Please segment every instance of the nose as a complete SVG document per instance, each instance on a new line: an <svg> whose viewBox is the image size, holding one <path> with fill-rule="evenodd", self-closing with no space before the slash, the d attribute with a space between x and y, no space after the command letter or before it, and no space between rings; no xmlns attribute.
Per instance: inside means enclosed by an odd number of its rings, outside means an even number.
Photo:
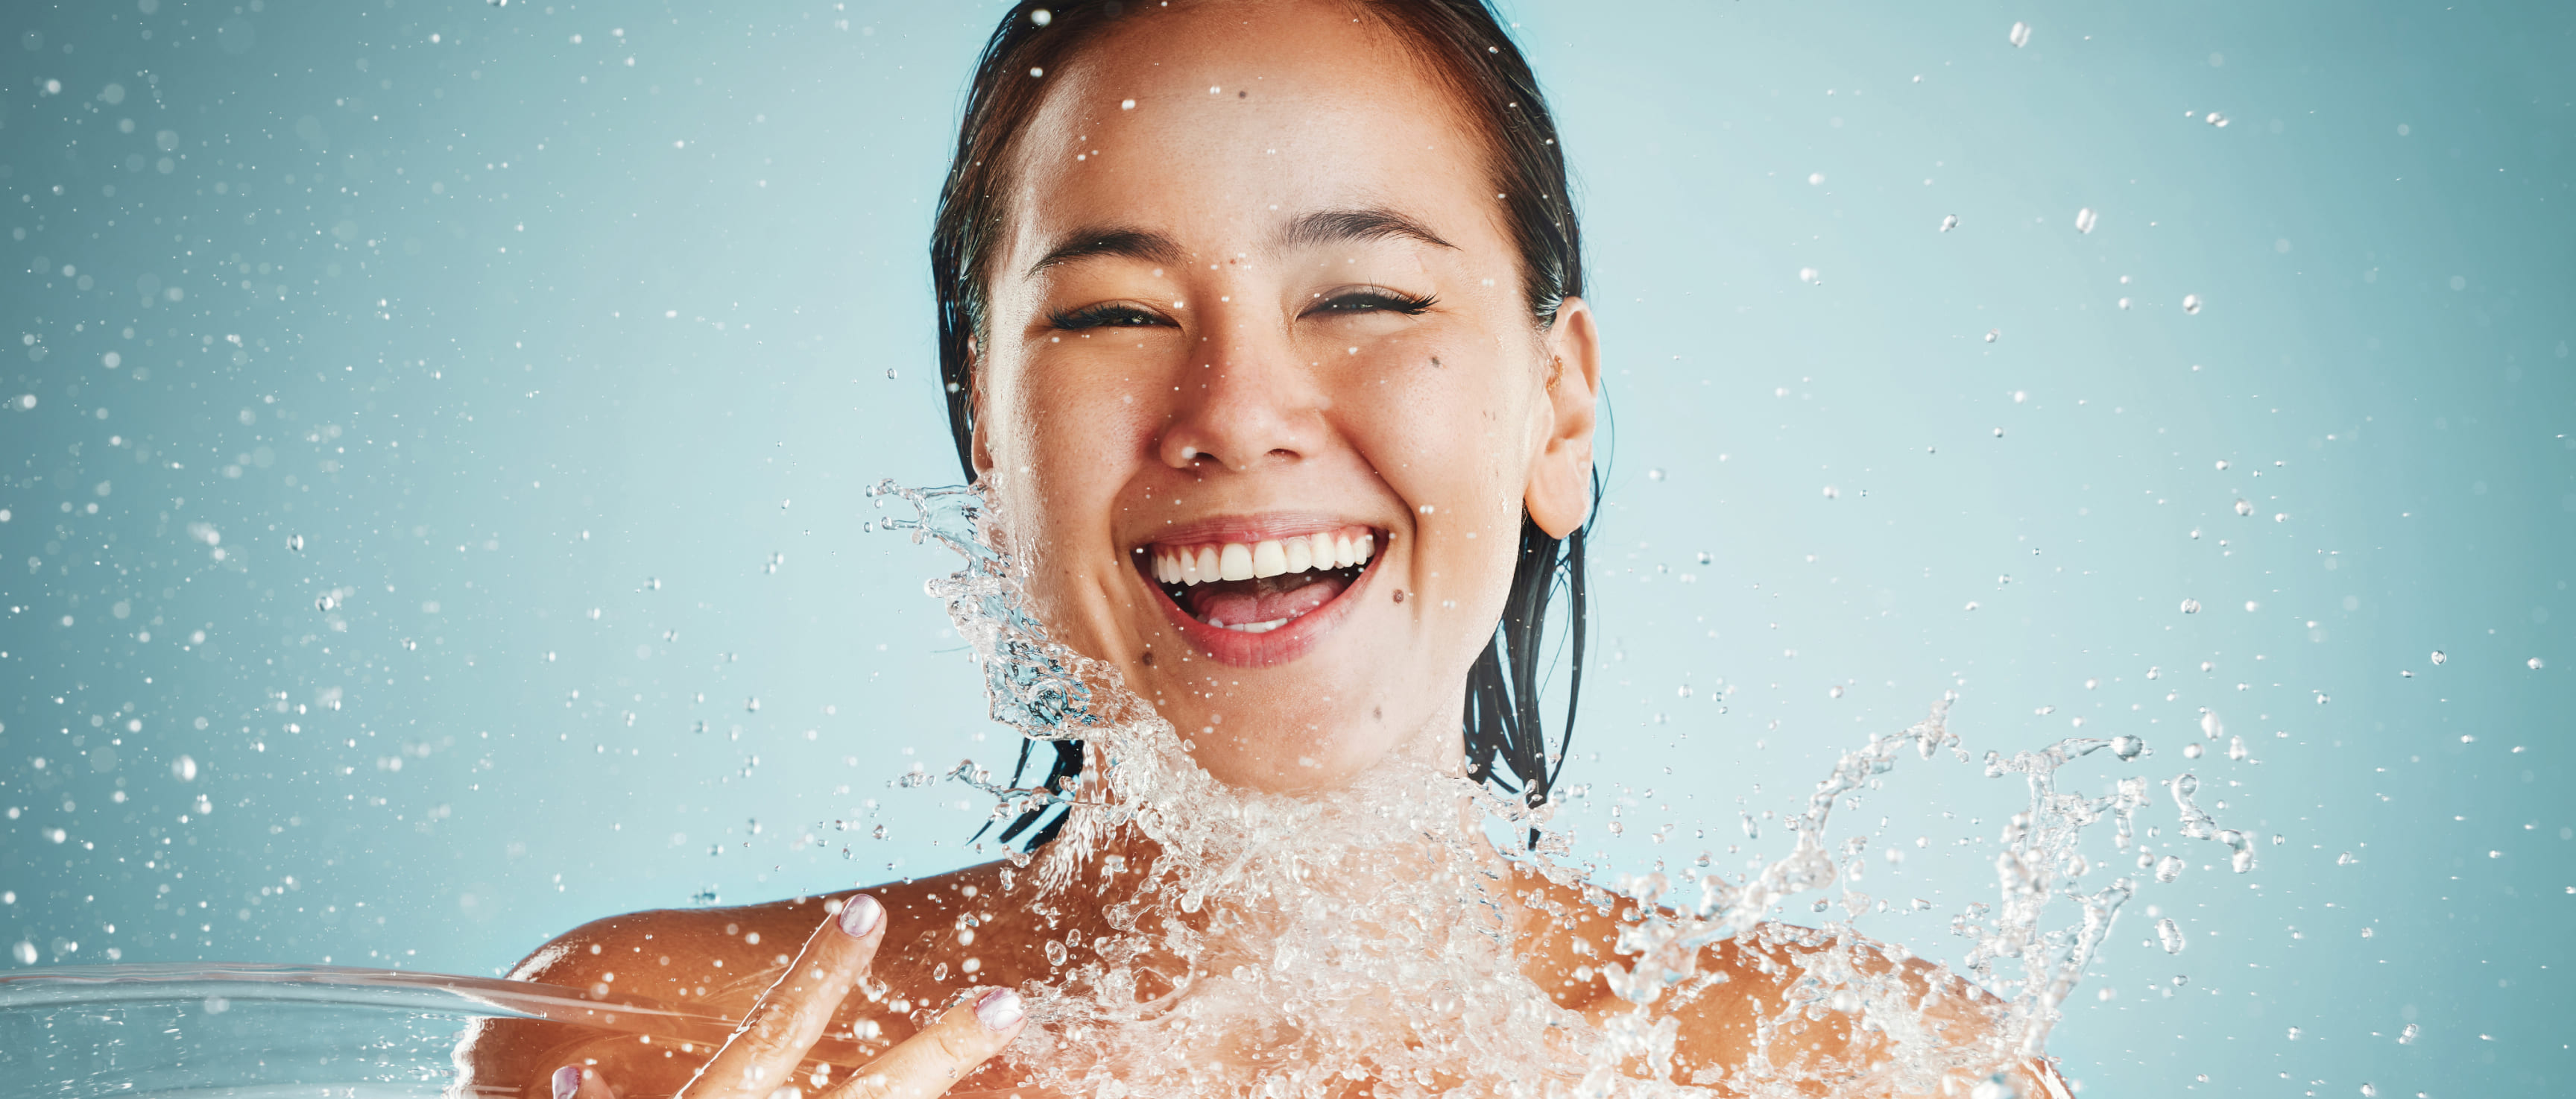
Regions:
<svg viewBox="0 0 2576 1099"><path fill-rule="evenodd" d="M1248 472L1313 456L1323 441L1323 401L1312 373L1299 364L1284 334L1264 334L1258 324L1230 323L1217 327L1199 347L1197 358L1182 369L1172 417L1158 442L1159 459L1177 470L1203 469L1211 461L1233 472Z"/></svg>

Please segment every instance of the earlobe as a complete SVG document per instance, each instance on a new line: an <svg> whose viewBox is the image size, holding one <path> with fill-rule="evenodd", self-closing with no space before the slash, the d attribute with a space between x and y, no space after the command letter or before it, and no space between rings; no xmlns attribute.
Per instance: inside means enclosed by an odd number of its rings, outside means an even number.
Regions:
<svg viewBox="0 0 2576 1099"><path fill-rule="evenodd" d="M1543 342L1551 358L1540 401L1544 434L1533 457L1524 499L1531 520L1553 537L1563 538L1581 526L1589 516L1592 502L1592 463L1601 353L1595 318L1582 298L1565 298Z"/></svg>
<svg viewBox="0 0 2576 1099"><path fill-rule="evenodd" d="M981 380L984 374L980 369L980 345L977 337L969 336L966 349L967 365L966 369L969 434L969 454L975 478L980 483L988 481L997 463L991 451Z"/></svg>

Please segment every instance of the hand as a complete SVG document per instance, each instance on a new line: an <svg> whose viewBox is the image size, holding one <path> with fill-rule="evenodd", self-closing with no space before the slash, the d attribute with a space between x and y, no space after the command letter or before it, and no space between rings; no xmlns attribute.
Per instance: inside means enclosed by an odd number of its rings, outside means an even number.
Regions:
<svg viewBox="0 0 2576 1099"><path fill-rule="evenodd" d="M777 1089L794 1084L798 1065L825 1030L844 997L863 980L885 932L885 910L873 897L857 893L815 930L784 974L760 997L728 1040L675 1099L768 1099ZM940 1094L1007 1045L1023 1026L1025 1013L1020 997L1011 989L994 987L955 1005L929 1026L814 1098L819 1099L928 1099ZM599 1070L567 1065L552 1077L553 1099L617 1099L617 1093Z"/></svg>

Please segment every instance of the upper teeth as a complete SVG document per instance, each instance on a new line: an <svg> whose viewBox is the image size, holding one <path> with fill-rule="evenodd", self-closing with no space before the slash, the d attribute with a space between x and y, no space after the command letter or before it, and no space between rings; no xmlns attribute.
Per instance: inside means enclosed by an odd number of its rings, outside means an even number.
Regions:
<svg viewBox="0 0 2576 1099"><path fill-rule="evenodd" d="M1157 581L1187 585L1224 580L1247 580L1317 569L1347 568L1367 562L1373 554L1373 532L1365 527L1247 543L1225 543L1155 549L1152 564Z"/></svg>

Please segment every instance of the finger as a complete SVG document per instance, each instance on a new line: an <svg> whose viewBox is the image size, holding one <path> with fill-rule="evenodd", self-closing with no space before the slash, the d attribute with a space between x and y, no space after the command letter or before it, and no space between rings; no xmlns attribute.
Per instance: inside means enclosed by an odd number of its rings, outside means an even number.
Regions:
<svg viewBox="0 0 2576 1099"><path fill-rule="evenodd" d="M934 1099L1009 1044L1025 1025L1025 1008L1020 996L1008 988L993 988L950 1009L931 1025L862 1068L838 1088L826 1093L823 1099Z"/></svg>
<svg viewBox="0 0 2576 1099"><path fill-rule="evenodd" d="M865 972L883 936L886 922L883 906L865 894L856 894L819 926L781 977L760 997L725 1044L680 1093L683 1099L764 1099L787 1080L808 1049L820 1038L841 1001Z"/></svg>
<svg viewBox="0 0 2576 1099"><path fill-rule="evenodd" d="M556 1069L551 1078L551 1099L614 1099L614 1094L603 1077L596 1069L581 1066L567 1065Z"/></svg>

